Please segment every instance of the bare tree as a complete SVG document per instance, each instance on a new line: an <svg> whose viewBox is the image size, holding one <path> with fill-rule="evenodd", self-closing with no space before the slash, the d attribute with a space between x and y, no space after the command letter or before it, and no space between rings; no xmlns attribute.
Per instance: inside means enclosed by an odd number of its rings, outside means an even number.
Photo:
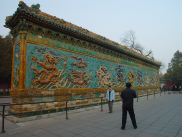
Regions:
<svg viewBox="0 0 182 137"><path fill-rule="evenodd" d="M136 51L143 55L144 48L138 43L136 43L133 47Z"/></svg>
<svg viewBox="0 0 182 137"><path fill-rule="evenodd" d="M121 42L125 45L132 48L134 47L136 41L135 32L131 30L127 32L126 32L123 37L122 39L121 37Z"/></svg>
<svg viewBox="0 0 182 137"><path fill-rule="evenodd" d="M121 39L121 43L127 46L131 49L143 55L152 59L154 59L152 54L152 50L146 51L145 50L142 45L137 42L136 43L136 39L135 32L131 30L127 32L126 32Z"/></svg>
<svg viewBox="0 0 182 137"><path fill-rule="evenodd" d="M152 55L152 50L149 50L148 53L147 52L145 56L150 57L148 56Z"/></svg>
<svg viewBox="0 0 182 137"><path fill-rule="evenodd" d="M133 50L134 50L142 54L143 54L143 49L144 49L140 44L136 42L136 39L135 32L131 30L127 32L126 32L123 37L122 39L121 37L121 40L122 44L123 44L127 46Z"/></svg>

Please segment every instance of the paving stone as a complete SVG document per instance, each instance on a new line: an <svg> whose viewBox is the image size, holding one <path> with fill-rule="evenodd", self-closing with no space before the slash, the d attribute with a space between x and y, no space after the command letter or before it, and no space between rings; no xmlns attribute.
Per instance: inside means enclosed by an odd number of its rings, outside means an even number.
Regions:
<svg viewBox="0 0 182 137"><path fill-rule="evenodd" d="M182 94L163 94L160 96L156 94L156 97L150 96L148 100L144 97L140 98L138 102L135 99L135 103L134 107L136 115L137 125L138 123L138 129L134 130L129 115L127 118L126 130L120 130L122 117L121 102L114 102L114 112L111 114L107 113L108 109L107 104L103 106L104 110L103 112L100 112L100 108L96 107L92 109L85 109L85 111L68 111L69 120L66 120L63 114L54 116L49 118L26 122L18 124L12 123L6 120L5 121L5 126L6 134L0 134L0 137L76 137L74 136L83 137L155 137L182 137L182 130L181 132L182 125L182 121L181 117L182 113ZM1 117L0 120L1 123Z"/></svg>

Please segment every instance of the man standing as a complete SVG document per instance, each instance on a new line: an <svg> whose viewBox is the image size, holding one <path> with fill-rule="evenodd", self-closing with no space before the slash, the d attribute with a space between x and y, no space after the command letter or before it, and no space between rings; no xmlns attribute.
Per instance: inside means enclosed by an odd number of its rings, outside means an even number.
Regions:
<svg viewBox="0 0 182 137"><path fill-rule="evenodd" d="M127 116L127 111L128 111L133 125L134 129L137 129L137 126L135 116L133 105L133 98L136 98L137 96L135 91L131 89L131 83L127 82L129 83L126 83L126 89L123 90L120 95L122 100L122 124L121 129L124 130L125 128Z"/></svg>
<svg viewBox="0 0 182 137"><path fill-rule="evenodd" d="M109 112L110 113L112 113L113 109L113 103L115 99L115 91L111 88L110 84L106 94L106 98L108 102Z"/></svg>

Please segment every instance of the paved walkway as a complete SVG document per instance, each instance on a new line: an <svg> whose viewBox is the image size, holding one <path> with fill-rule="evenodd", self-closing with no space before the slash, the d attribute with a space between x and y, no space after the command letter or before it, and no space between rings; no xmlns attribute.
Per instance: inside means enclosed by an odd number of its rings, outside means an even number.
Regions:
<svg viewBox="0 0 182 137"><path fill-rule="evenodd" d="M107 112L107 105L104 105L104 111L100 113L100 108L82 112L76 113L69 113L69 120L65 120L65 115L58 116L50 118L32 121L16 124L6 121L5 129L7 133L1 134L0 132L0 137L182 137L182 94L176 93L178 94L168 94L156 95L156 97L150 96L147 102L147 97L140 98L137 103L135 99L135 109L136 117L138 125L138 129L133 129L130 118L128 117L126 128L124 131L120 129L121 125L121 103L119 102L114 104L114 112L111 114Z"/></svg>

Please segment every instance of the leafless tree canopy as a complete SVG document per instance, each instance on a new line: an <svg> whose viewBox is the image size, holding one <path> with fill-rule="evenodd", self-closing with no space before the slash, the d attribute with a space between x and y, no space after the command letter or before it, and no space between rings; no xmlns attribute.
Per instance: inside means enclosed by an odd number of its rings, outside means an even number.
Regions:
<svg viewBox="0 0 182 137"><path fill-rule="evenodd" d="M152 59L154 59L152 54L152 50L146 51L145 51L144 47L140 44L136 42L136 39L135 32L131 30L127 32L126 32L121 39L121 43L127 46L131 49L143 55Z"/></svg>
<svg viewBox="0 0 182 137"><path fill-rule="evenodd" d="M127 46L131 47L132 49L134 47L136 39L135 34L135 32L133 31L129 31L125 33L123 37L122 39L121 37L121 42Z"/></svg>

